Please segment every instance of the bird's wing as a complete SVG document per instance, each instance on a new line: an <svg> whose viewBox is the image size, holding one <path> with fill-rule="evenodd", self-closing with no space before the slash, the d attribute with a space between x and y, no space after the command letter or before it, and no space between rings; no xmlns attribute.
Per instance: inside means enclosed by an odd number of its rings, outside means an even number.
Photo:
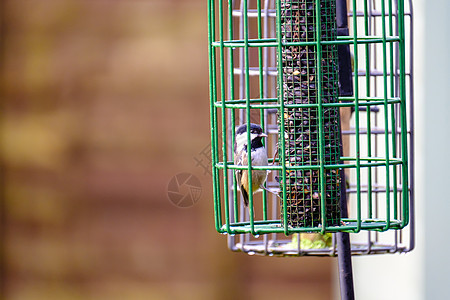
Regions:
<svg viewBox="0 0 450 300"><path fill-rule="evenodd" d="M241 182L242 174L243 170L236 169L235 174L237 182L238 187L241 188ZM240 166L242 166L243 165L242 160L242 155L238 154L239 155L235 155L235 165Z"/></svg>
<svg viewBox="0 0 450 300"><path fill-rule="evenodd" d="M242 176L245 170L236 170L235 173L236 178L237 182L237 186L238 186L243 196L245 206L248 206L249 201L248 198L248 194L242 183ZM239 153L239 154L235 156L235 165L241 166L245 164L244 159L242 153Z"/></svg>

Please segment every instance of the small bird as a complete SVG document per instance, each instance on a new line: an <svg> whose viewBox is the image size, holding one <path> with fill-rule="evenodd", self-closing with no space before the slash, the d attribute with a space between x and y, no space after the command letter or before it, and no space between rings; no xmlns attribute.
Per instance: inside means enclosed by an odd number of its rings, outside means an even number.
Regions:
<svg viewBox="0 0 450 300"><path fill-rule="evenodd" d="M262 142L262 138L267 136L259 125L251 123L250 125L251 153L252 166L268 166L268 160L266 150ZM248 166L248 151L247 147L248 143L247 134L247 125L245 124L239 126L236 132L236 136L234 148L234 164L240 166ZM248 207L249 201L248 197L249 193L249 189L248 170L236 170L235 174L238 186L240 189L244 199L245 206ZM263 187L267 177L267 170L252 170L252 192L254 193Z"/></svg>

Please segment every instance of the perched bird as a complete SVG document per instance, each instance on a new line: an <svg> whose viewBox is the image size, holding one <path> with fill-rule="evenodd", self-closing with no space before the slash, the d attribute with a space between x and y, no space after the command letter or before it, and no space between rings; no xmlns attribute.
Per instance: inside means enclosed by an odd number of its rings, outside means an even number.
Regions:
<svg viewBox="0 0 450 300"><path fill-rule="evenodd" d="M266 150L262 142L262 138L267 136L259 125L251 123L250 126L250 132L251 154L252 166L268 166L268 160ZM247 125L243 123L236 131L236 136L234 148L234 164L240 166L248 166L248 153ZM245 170L236 170L235 174L238 186L243 196L245 206L248 206L249 201L248 197L249 193L249 187L248 170L244 169ZM267 170L252 170L252 191L253 193L264 187L263 186L267 177Z"/></svg>

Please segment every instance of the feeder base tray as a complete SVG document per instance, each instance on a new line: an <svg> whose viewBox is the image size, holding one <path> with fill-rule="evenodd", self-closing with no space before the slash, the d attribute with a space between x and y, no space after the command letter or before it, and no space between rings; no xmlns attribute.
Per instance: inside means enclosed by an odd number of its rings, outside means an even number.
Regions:
<svg viewBox="0 0 450 300"><path fill-rule="evenodd" d="M342 224L339 226L331 226L325 227L325 232L348 232L353 233L358 232L361 230L384 231L392 229L401 229L407 225L401 222L403 221L395 220L391 220L389 223L384 220L379 220L373 219L367 220L363 220L358 224L357 220L351 219L342 219ZM225 225L222 226L221 231L223 233L237 234L248 233L255 235L271 233L285 233L285 229L280 220L271 220L269 221L255 221L253 226L251 226L250 222L230 223L229 228ZM288 227L288 234L295 233L316 232L318 233L323 231L323 227L319 226L317 227L304 227L300 228Z"/></svg>
<svg viewBox="0 0 450 300"><path fill-rule="evenodd" d="M260 241L250 241L244 244L240 243L236 243L235 247L231 250L244 252L250 255L279 256L338 256L337 247L335 246L317 249L302 249L298 243L294 243L288 240L278 241L269 240L266 244L263 239ZM406 247L397 247L392 245L373 243L369 247L367 243L351 243L351 249L352 255L368 255L377 254L400 253L408 251Z"/></svg>

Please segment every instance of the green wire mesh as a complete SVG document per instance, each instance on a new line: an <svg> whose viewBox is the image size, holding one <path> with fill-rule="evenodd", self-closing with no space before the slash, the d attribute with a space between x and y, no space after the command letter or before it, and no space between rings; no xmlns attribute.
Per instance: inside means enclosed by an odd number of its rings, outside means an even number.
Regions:
<svg viewBox="0 0 450 300"><path fill-rule="evenodd" d="M263 234L267 242L269 234L322 233L344 231L357 233L363 230L385 232L404 228L409 222L409 205L408 134L405 73L405 17L403 0L376 0L376 10L371 1L351 0L350 32L348 36L336 36L334 21L334 2L329 0L234 0L208 0L209 53L212 169L215 226L218 232L232 235L250 233L255 237ZM233 148L236 126L251 123L260 124L269 137L265 143L270 158L268 166L234 166ZM338 96L336 45L349 45L353 56L354 96ZM244 207L234 174L237 169L270 171L266 184L266 191L249 195L249 209ZM350 211L348 218L340 218L339 207L340 189L345 183ZM342 124L341 110L352 110L351 119ZM252 238L242 234L241 243L253 243ZM280 245L274 241L274 245L265 244L264 250ZM346 182L340 182L340 174L346 173ZM342 131L344 153L340 149ZM295 243L301 244L301 235Z"/></svg>
<svg viewBox="0 0 450 300"><path fill-rule="evenodd" d="M338 78L337 45L331 44L318 46L314 45L287 46L282 48L281 56L282 63L283 99L285 104L284 119L284 132L279 132L285 136L285 164L292 166L321 166L321 161L327 165L335 165L340 163L340 132L339 111L338 107L318 107L318 102L331 104L338 102ZM286 200L288 225L294 227L313 227L321 224L321 199L324 197L326 225L331 226L339 225L340 219L340 179L339 168L326 169L322 168L307 168L300 170L289 170L286 174ZM315 0L281 0L281 35L283 43L316 42L319 34L323 41L336 41L335 0L320 1L320 18L316 18L316 5ZM302 104L315 104L311 107L302 107ZM316 64L320 61L320 71ZM291 107L294 103L300 107ZM321 31L316 30L320 27Z"/></svg>

